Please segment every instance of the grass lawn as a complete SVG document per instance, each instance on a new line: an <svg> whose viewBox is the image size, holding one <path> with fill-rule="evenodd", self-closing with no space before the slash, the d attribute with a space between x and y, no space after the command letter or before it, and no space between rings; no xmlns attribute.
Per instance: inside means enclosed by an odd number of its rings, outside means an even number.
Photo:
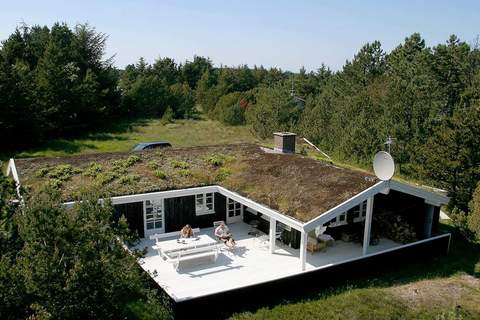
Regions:
<svg viewBox="0 0 480 320"><path fill-rule="evenodd" d="M451 242L450 255L432 258L426 261L402 263L397 270L385 270L378 274L361 276L340 281L335 287L320 288L300 296L281 301L274 301L268 305L261 306L255 310L249 310L232 315L231 319L350 319L480 319L480 245L470 243L464 240L460 236L454 235ZM449 225L443 227L452 230Z"/></svg>
<svg viewBox="0 0 480 320"><path fill-rule="evenodd" d="M179 147L199 145L210 145L232 143L242 143L246 142L253 143L259 142L251 133L247 126L226 126L217 121L209 120L179 120L174 123L163 125L159 119L152 119L148 120L124 121L109 125L108 129L76 138L68 139L54 139L36 148L2 155L3 160L13 155L18 158L27 157L46 157L105 152L129 151L136 143L161 140L169 141L174 147Z"/></svg>

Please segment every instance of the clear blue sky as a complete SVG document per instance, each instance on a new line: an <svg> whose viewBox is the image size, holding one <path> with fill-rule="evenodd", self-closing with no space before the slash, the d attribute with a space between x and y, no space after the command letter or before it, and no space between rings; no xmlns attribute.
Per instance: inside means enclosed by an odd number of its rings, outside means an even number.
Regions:
<svg viewBox="0 0 480 320"><path fill-rule="evenodd" d="M151 62L159 56L169 56L180 62L192 58L194 54L208 56L217 64L236 65L240 64L274 66L289 70L297 70L303 65L309 70L317 68L322 62L334 69L340 68L346 59L350 59L365 42L380 40L385 50L390 50L414 32L420 32L429 46L446 41L451 33L470 43L480 34L480 1L388 1L371 1L271 0L267 1L233 0L204 1L118 0L67 0L18 0L2 2L0 13L0 39L5 39L19 23L51 25L58 20L72 25L87 22L108 35L107 51L109 55L116 54L115 62L119 68L136 61L141 55Z"/></svg>

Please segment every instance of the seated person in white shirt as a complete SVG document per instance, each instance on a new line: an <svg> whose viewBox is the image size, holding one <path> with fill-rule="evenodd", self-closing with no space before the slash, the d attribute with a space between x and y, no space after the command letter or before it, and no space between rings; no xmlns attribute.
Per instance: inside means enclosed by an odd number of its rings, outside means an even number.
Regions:
<svg viewBox="0 0 480 320"><path fill-rule="evenodd" d="M228 226L227 227L223 221L222 221L219 226L215 229L215 236L225 243L226 246L231 248L235 246L235 242L229 229Z"/></svg>

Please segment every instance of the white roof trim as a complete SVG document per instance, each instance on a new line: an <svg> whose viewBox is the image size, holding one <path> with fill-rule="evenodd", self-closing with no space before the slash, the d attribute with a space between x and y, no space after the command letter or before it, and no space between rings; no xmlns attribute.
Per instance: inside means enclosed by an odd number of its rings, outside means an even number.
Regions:
<svg viewBox="0 0 480 320"><path fill-rule="evenodd" d="M311 220L304 225L304 230L308 231L312 230L318 226L320 226L329 221L338 215L352 208L378 193L383 192L388 185L388 181L381 181L376 183L376 184L361 192L351 198L336 206L328 210L319 216Z"/></svg>
<svg viewBox="0 0 480 320"><path fill-rule="evenodd" d="M20 181L16 167L15 162L13 158L10 158L8 164L6 172L6 176L10 176L11 175L13 179L16 183L16 190L17 196L18 196L21 203L23 204L23 198L20 192Z"/></svg>
<svg viewBox="0 0 480 320"><path fill-rule="evenodd" d="M218 185L218 192L222 194L255 210L287 225L300 231L304 230L304 223L300 222L300 221L286 215L277 211L267 207L247 198Z"/></svg>
<svg viewBox="0 0 480 320"><path fill-rule="evenodd" d="M154 192L138 194L118 196L111 197L112 204L122 204L150 200L154 198L173 198L177 197L193 195L201 193L217 192L217 186L206 186L202 187L198 187L182 189L163 191ZM67 207L72 207L76 201L64 202ZM103 201L105 199L99 199L99 201Z"/></svg>
<svg viewBox="0 0 480 320"><path fill-rule="evenodd" d="M427 204L430 204L436 206L440 206L448 203L449 199L450 198L437 193L428 191L408 184L391 180L389 181L381 181L376 184L326 212L316 218L312 219L304 225L304 230L309 231L318 226L320 226L342 213L359 204L368 198L379 193L387 193L390 189L411 195L416 197L423 198Z"/></svg>
<svg viewBox="0 0 480 320"><path fill-rule="evenodd" d="M424 199L426 203L437 206L445 205L449 202L450 198L446 196L439 194L435 192L428 191L408 184L396 181L390 180L389 185L390 189L409 194Z"/></svg>
<svg viewBox="0 0 480 320"><path fill-rule="evenodd" d="M14 180L15 181L16 181L18 185L20 182L14 159L12 158L10 158L8 164L6 174L7 176L11 175Z"/></svg>

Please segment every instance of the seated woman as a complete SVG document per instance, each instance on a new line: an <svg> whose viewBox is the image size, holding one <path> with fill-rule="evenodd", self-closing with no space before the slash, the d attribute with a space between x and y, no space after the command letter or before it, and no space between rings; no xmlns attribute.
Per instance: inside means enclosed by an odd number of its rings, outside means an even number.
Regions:
<svg viewBox="0 0 480 320"><path fill-rule="evenodd" d="M229 226L226 226L224 222L221 222L219 226L215 229L215 236L217 236L220 240L224 242L224 243L227 247L232 248L235 246L235 241L232 236L228 227Z"/></svg>
<svg viewBox="0 0 480 320"><path fill-rule="evenodd" d="M180 238L190 238L194 236L194 234L193 230L189 224L187 224L181 229L180 234Z"/></svg>

